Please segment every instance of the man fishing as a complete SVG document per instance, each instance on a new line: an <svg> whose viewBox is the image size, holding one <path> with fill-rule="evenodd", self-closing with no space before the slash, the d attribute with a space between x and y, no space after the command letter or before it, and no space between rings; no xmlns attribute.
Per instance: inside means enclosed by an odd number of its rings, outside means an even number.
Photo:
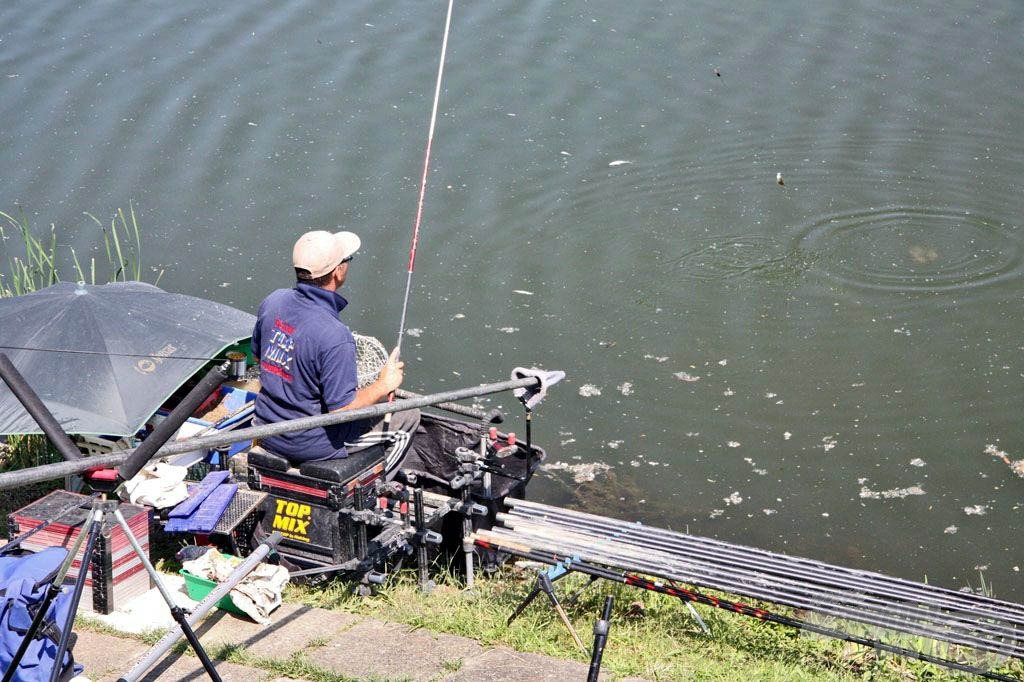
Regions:
<svg viewBox="0 0 1024 682"><path fill-rule="evenodd" d="M294 245L292 257L297 281L293 288L273 291L260 305L251 343L261 369L261 389L255 402L255 417L262 424L366 407L381 401L402 384L405 367L394 352L373 383L358 388L356 348L352 332L338 316L349 302L337 292L346 281L351 263L362 242L353 232L318 231L305 232ZM419 421L419 410L409 410L394 414L387 432L382 432L384 420L363 420L267 437L261 445L295 463L345 458L351 453L382 442L394 442L386 458L389 475L398 464Z"/></svg>

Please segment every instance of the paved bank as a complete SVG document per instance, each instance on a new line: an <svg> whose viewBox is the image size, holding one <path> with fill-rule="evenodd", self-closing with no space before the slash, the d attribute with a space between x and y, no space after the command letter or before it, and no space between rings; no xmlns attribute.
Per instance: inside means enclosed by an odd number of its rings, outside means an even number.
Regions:
<svg viewBox="0 0 1024 682"><path fill-rule="evenodd" d="M301 605L285 604L273 613L273 623L265 627L216 608L195 630L207 651L214 657L227 646L246 653L246 665L223 661L215 665L224 682L265 682L297 678L282 677L278 664L302 663L306 670L320 670L355 680L408 680L419 682L583 681L587 678L589 663L518 652L504 647L486 647L466 637L434 633L404 625ZM75 658L86 666L84 675L93 682L113 681L126 672L150 647L127 633L124 638L79 627ZM181 653L170 652L144 679L148 681L172 682L208 679L197 658L188 650ZM602 675L600 680L611 680L612 676Z"/></svg>

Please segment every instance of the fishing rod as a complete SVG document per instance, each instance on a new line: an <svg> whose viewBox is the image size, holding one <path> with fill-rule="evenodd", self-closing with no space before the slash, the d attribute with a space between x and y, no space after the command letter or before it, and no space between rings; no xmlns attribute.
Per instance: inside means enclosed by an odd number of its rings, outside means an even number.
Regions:
<svg viewBox="0 0 1024 682"><path fill-rule="evenodd" d="M773 612L741 602L728 600L703 594L699 592L649 579L628 571L617 571L584 562L562 554L542 551L523 545L492 541L474 533L473 542L482 548L506 553L526 559L558 566L587 575L678 598L685 602L693 602L718 608L761 620L799 629L844 641L878 649L901 656L1004 682L1021 682L1016 679L953 660L935 656L875 639L854 635Z"/></svg>
<svg viewBox="0 0 1024 682"><path fill-rule="evenodd" d="M409 255L407 278L404 294L397 342L391 357L396 361L400 358L411 288L412 278L414 270L427 181L429 170L429 165L439 103L443 73L445 62L454 0L449 0L446 17L431 114L426 145L420 188ZM383 428L385 432L389 430L392 414L386 413L383 420ZM394 391L388 395L388 403L394 400Z"/></svg>
<svg viewBox="0 0 1024 682"><path fill-rule="evenodd" d="M875 596L910 600L947 611L955 608L987 618L998 617L1024 625L1024 612L1019 605L982 595L969 594L932 585L926 586L877 573L829 565L810 559L790 556L631 522L626 522L576 511L567 510L522 500L508 500L515 514L507 518L513 526L519 518L575 531L600 533L633 547L666 552L691 564L696 560L705 560L718 566L727 566L787 578L798 578L810 583L865 591Z"/></svg>
<svg viewBox="0 0 1024 682"><path fill-rule="evenodd" d="M399 355L404 334L413 273L414 269L425 196L431 152L436 123L438 109L452 15L454 0L449 0L439 62L433 103L426 145L421 182L408 262L408 269L396 348Z"/></svg>
<svg viewBox="0 0 1024 682"><path fill-rule="evenodd" d="M713 574L692 564L649 552L625 549L606 539L562 533L557 535L535 529L528 532L515 528L515 536L509 540L528 542L548 548L555 546L558 550L586 560L633 570L671 580L677 580L838 617L960 645L964 645L998 654L1024 657L1024 648L1015 644L1019 631L1000 622L991 622L986 619L966 619L961 614L945 612L939 613L927 608L913 608L894 602L878 604L871 610L866 605L850 604L851 596L832 589L816 589L752 571L731 573L732 580L723 580L723 575ZM502 529L487 531L487 537L501 541ZM498 522L506 523L505 515L499 514ZM782 589L777 585L786 582Z"/></svg>
<svg viewBox="0 0 1024 682"><path fill-rule="evenodd" d="M579 518L582 513L548 507L544 515L526 520L510 514L499 514L498 521L518 535L539 536L564 548L581 547L583 551L636 568L658 567L667 579L684 577L689 582L799 607L844 614L856 620L920 627L921 621L943 619L940 628L953 624L973 631L992 647L991 639L1016 640L1024 617L1024 609L1019 605L918 584L878 574L852 570L797 558L787 565L787 557L740 546L726 546L726 554L749 554L749 560L736 560L703 548L698 540L683 534L605 519L603 524ZM519 500L508 502L519 513ZM998 653L1006 653L1006 645L999 645ZM1017 656L1024 656L1024 649L1017 649Z"/></svg>

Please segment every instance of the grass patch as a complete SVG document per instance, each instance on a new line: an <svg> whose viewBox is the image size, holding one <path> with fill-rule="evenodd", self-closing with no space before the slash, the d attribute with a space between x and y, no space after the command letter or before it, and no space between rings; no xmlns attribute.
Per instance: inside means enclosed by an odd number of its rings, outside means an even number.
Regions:
<svg viewBox="0 0 1024 682"><path fill-rule="evenodd" d="M751 680L766 682L912 682L967 682L975 677L937 666L702 605L693 605L712 633L705 634L683 603L675 598L604 581L589 584L586 576L572 574L556 582L556 592L577 632L589 650L593 642L592 629L608 594L614 598L612 622L601 671L611 680L634 676L650 680L698 680L712 682ZM285 589L285 601L470 638L483 644L589 663L589 655L582 654L542 593L510 626L505 621L535 584L535 572L507 566L492 578L478 580L470 591L438 561L431 572L437 586L427 595L420 590L415 569L401 570L371 597L358 596L354 584L332 581L313 587L289 584ZM286 658L257 657L238 645L213 645L206 650L214 658L260 669L279 677L303 678L312 682L349 682L350 678L324 668L311 659L312 652L331 644L326 637L314 638L305 650ZM1024 680L1024 661L1002 662L909 635L892 642L937 656L954 658ZM832 623L826 619L816 622L865 637L877 636L869 628L848 622ZM808 616L777 605L750 603L777 614L803 619ZM444 674L453 674L464 668L461 659L442 662ZM133 637L153 644L163 635L162 631ZM180 640L173 651L193 656L187 644ZM105 626L87 623L85 627L105 632ZM706 592L735 601L735 596ZM574 602L570 596L582 590Z"/></svg>
<svg viewBox="0 0 1024 682"><path fill-rule="evenodd" d="M678 599L603 581L587 586L587 577L573 574L556 582L556 591L585 646L593 646L593 622L599 617L606 594L615 599L610 633L601 669L617 678L635 676L653 680L695 680L834 681L871 680L879 682L905 682L909 680L970 680L972 676L837 640L818 637L790 628L702 605L694 606L712 633L707 636ZM415 570L402 571L372 597L357 597L350 585L334 582L314 588L289 584L284 598L289 601L471 638L485 645L504 646L520 651L588 662L542 593L510 626L505 621L533 586L535 573L505 567L495 578L477 581L473 591L465 591L457 580L445 572L434 573L437 586L429 595L420 592ZM999 671L1020 675L1024 666L1016 662ZM790 610L775 605L763 604L771 612L794 616ZM583 589L577 601L569 604L569 595Z"/></svg>

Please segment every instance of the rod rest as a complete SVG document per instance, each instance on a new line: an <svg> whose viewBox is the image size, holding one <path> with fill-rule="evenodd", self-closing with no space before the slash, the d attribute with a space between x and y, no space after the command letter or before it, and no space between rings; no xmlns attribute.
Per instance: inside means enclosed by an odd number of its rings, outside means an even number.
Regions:
<svg viewBox="0 0 1024 682"><path fill-rule="evenodd" d="M384 460L386 453L386 445L378 444L350 454L345 458L318 461L302 462L297 468L285 457L259 446L253 446L248 453L248 465L280 472L287 472L321 480L337 483L347 483L362 472Z"/></svg>

